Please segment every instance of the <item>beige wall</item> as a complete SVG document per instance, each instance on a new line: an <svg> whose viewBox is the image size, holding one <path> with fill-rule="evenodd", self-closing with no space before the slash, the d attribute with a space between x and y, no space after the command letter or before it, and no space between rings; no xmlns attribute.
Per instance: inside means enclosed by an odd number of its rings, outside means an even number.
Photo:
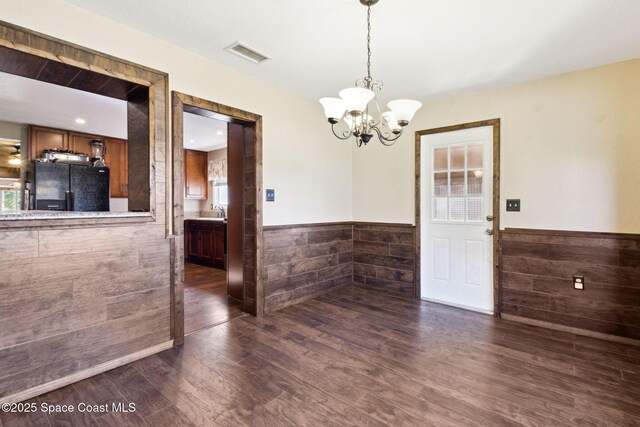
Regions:
<svg viewBox="0 0 640 427"><path fill-rule="evenodd" d="M162 41L85 11L61 0L3 0L2 5L2 20L169 73L170 89L249 111L263 116L264 187L276 189L276 202L264 204L264 221L266 225L339 221L351 220L351 147L336 140L327 127L321 107L318 103L284 91Z"/></svg>
<svg viewBox="0 0 640 427"><path fill-rule="evenodd" d="M501 203L502 227L636 233L640 232L640 91L640 59L454 98L427 102L413 121L410 131L394 147L386 148L376 145L354 150L353 159L354 220L414 222L414 131L493 118L502 119ZM519 213L505 212L505 198L521 198L523 210Z"/></svg>

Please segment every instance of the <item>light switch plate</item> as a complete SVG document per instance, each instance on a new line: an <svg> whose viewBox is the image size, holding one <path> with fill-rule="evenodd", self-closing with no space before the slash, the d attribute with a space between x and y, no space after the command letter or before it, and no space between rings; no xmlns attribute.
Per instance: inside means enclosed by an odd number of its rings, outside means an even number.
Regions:
<svg viewBox="0 0 640 427"><path fill-rule="evenodd" d="M511 211L515 212L519 212L520 210L520 199L507 199L506 202L506 209L509 213Z"/></svg>
<svg viewBox="0 0 640 427"><path fill-rule="evenodd" d="M267 202L271 202L275 201L275 189L266 189L265 192L266 196L266 200Z"/></svg>

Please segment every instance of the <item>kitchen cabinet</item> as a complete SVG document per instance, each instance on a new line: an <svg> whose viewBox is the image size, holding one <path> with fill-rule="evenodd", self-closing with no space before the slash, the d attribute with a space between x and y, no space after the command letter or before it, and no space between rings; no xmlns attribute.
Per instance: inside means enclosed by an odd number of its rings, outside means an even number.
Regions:
<svg viewBox="0 0 640 427"><path fill-rule="evenodd" d="M105 162L110 170L110 189L112 198L128 198L128 173L127 140L69 131L35 126L30 126L30 160L40 157L44 149L62 149L91 155L90 141L99 140L105 144L106 148Z"/></svg>
<svg viewBox="0 0 640 427"><path fill-rule="evenodd" d="M201 220L185 220L185 259L190 262L213 267L221 269L225 269L226 237L226 222L221 221Z"/></svg>
<svg viewBox="0 0 640 427"><path fill-rule="evenodd" d="M69 150L69 133L63 130L53 129L36 126L31 126L29 129L29 153L30 161L41 156L43 151L55 149L62 150Z"/></svg>
<svg viewBox="0 0 640 427"><path fill-rule="evenodd" d="M96 139L102 141L102 138L99 136L81 133L73 132L69 132L69 150L72 151L86 154L90 156L91 154L90 142Z"/></svg>
<svg viewBox="0 0 640 427"><path fill-rule="evenodd" d="M185 199L206 200L207 198L207 171L208 153L195 150L184 150L184 166L185 188Z"/></svg>
<svg viewBox="0 0 640 427"><path fill-rule="evenodd" d="M124 198L128 197L128 153L127 140L112 138L108 137L104 137L103 142L106 148L105 161L110 168L111 193L111 197L116 198Z"/></svg>

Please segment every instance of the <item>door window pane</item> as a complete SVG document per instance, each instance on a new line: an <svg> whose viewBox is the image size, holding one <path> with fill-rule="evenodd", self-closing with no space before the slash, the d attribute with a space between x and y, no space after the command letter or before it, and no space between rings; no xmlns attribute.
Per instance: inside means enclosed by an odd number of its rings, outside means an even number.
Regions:
<svg viewBox="0 0 640 427"><path fill-rule="evenodd" d="M434 196L448 196L448 172L442 173L434 173Z"/></svg>
<svg viewBox="0 0 640 427"><path fill-rule="evenodd" d="M468 197L467 200L467 222L482 222L483 218L483 201L481 197Z"/></svg>
<svg viewBox="0 0 640 427"><path fill-rule="evenodd" d="M482 144L469 144L467 147L467 169L483 169L483 148Z"/></svg>
<svg viewBox="0 0 640 427"><path fill-rule="evenodd" d="M465 146L457 146L455 147L450 147L450 170L465 170Z"/></svg>
<svg viewBox="0 0 640 427"><path fill-rule="evenodd" d="M449 198L450 203L449 210L449 220L455 222L465 222L465 198L461 198Z"/></svg>
<svg viewBox="0 0 640 427"><path fill-rule="evenodd" d="M432 202L433 208L433 221L447 221L447 210L448 198L433 198Z"/></svg>
<svg viewBox="0 0 640 427"><path fill-rule="evenodd" d="M448 168L448 149L449 148L446 147L434 149L434 171L446 171Z"/></svg>
<svg viewBox="0 0 640 427"><path fill-rule="evenodd" d="M467 183L468 187L467 194L470 195L477 195L482 194L482 188L483 174L482 170L477 170L473 171L467 171Z"/></svg>
<svg viewBox="0 0 640 427"><path fill-rule="evenodd" d="M451 195L464 195L465 179L465 172L451 172Z"/></svg>

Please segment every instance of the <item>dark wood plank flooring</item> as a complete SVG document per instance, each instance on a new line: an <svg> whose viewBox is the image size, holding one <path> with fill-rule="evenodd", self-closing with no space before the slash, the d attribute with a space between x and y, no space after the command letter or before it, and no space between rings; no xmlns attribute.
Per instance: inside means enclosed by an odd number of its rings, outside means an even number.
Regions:
<svg viewBox="0 0 640 427"><path fill-rule="evenodd" d="M39 397L34 402L136 403L136 413L57 414L48 416L38 413L22 417L2 413L2 427L17 425L120 425L321 426L332 425L499 426L503 425L550 426L640 426L640 347L613 343L534 327L431 303L412 301L354 285L261 318L246 316L187 336L184 345Z"/></svg>
<svg viewBox="0 0 640 427"><path fill-rule="evenodd" d="M227 298L226 271L218 269L185 262L184 295L185 319L185 334L189 334L202 329L222 323L243 315L240 303Z"/></svg>

